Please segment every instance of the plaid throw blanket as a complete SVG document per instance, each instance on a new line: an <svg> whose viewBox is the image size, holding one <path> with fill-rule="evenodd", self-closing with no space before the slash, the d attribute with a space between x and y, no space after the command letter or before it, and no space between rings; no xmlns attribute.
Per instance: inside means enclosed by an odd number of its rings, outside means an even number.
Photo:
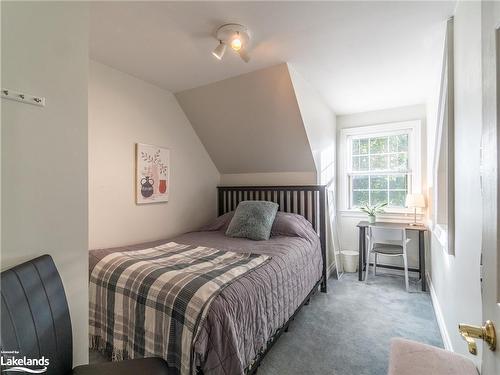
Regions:
<svg viewBox="0 0 500 375"><path fill-rule="evenodd" d="M197 247L170 242L150 249L112 253L100 260L94 268L90 276L90 348L111 352L114 360L150 356L159 356L164 358L175 373L186 375L194 372L192 346L197 335L200 324L206 316L211 302L229 283L267 261L269 257L264 255L235 253L204 247Z"/></svg>

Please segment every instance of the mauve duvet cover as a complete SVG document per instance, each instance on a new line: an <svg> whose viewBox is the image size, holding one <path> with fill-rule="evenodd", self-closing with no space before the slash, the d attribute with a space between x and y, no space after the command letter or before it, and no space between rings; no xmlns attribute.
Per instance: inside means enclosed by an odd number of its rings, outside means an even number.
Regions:
<svg viewBox="0 0 500 375"><path fill-rule="evenodd" d="M212 302L206 320L201 324L201 329L193 348L196 367L200 369L207 375L242 375L265 348L268 341L290 317L321 277L322 271L322 261L319 238L311 226L304 218L297 220L300 230L300 236L272 236L268 241L255 241L244 239L227 237L224 233L225 227L212 231L191 232L171 239L118 248L94 250L90 250L90 272L98 261L111 252L144 249L170 241L186 244L204 246L230 251L270 255L270 261L228 285Z"/></svg>

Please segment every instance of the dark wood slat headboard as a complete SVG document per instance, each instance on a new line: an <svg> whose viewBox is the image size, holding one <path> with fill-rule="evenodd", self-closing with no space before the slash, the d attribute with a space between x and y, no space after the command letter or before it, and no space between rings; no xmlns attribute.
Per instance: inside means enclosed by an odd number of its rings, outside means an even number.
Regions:
<svg viewBox="0 0 500 375"><path fill-rule="evenodd" d="M219 216L231 211L235 210L239 202L246 200L263 200L275 202L279 205L279 211L298 214L306 218L311 224L320 237L321 249L323 261L323 274L321 282L321 291L325 293L327 289L326 284L327 277L326 272L327 267L326 262L326 186L322 185L305 185L301 186L218 186L218 212Z"/></svg>

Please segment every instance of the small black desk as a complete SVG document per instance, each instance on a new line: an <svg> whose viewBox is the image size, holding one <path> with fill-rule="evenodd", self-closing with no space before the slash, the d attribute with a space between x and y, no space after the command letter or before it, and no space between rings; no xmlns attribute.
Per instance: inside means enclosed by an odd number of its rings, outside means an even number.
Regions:
<svg viewBox="0 0 500 375"><path fill-rule="evenodd" d="M424 236L427 229L424 225L420 225L413 226L406 223L400 223L378 222L374 224L369 224L368 221L362 221L357 224L359 231L359 258L358 273L359 281L363 281L363 273L367 268L366 249L367 251L366 240L366 228L370 226L375 226L380 228L414 230L419 232L419 269L415 269L409 268L409 271L418 272L421 280L422 291L427 291L427 287L425 275L425 247ZM376 265L382 268L389 268L403 270L405 269L403 267L383 265Z"/></svg>

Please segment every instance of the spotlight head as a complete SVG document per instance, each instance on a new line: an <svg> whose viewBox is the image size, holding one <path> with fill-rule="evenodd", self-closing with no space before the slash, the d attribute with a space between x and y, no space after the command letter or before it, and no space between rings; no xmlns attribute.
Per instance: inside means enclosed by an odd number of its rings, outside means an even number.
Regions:
<svg viewBox="0 0 500 375"><path fill-rule="evenodd" d="M226 49L226 45L224 42L220 41L219 40L219 45L216 47L212 53L214 57L215 57L219 60L221 60L223 57Z"/></svg>
<svg viewBox="0 0 500 375"><path fill-rule="evenodd" d="M244 49L240 49L238 52L239 55L244 62L247 63L250 61L250 57L246 50L246 49L242 48Z"/></svg>

